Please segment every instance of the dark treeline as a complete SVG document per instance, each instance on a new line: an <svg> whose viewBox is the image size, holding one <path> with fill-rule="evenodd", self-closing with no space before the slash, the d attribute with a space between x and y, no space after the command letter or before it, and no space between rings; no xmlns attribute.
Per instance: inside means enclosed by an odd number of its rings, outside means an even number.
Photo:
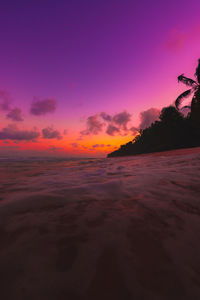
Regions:
<svg viewBox="0 0 200 300"><path fill-rule="evenodd" d="M177 79L190 87L190 89L181 94L175 101L175 106L171 106L163 108L160 115L159 120L152 123L150 127L140 131L138 135L133 140L122 146L117 150L109 154L108 157L122 156L163 151L181 148L200 146L200 59L195 74L197 81L186 77L182 74ZM180 105L183 99L187 97L192 94L193 94L191 105L183 108L189 109L189 113L185 117L181 112Z"/></svg>
<svg viewBox="0 0 200 300"><path fill-rule="evenodd" d="M200 146L200 128L193 125L190 114L185 118L174 106L168 106L170 107L163 108L160 116L160 120L153 123L150 127L140 131L139 135L135 137L135 139L122 146L117 150L109 154L108 153L108 157L121 156L139 154L144 153L157 152L161 151L174 149L191 147Z"/></svg>

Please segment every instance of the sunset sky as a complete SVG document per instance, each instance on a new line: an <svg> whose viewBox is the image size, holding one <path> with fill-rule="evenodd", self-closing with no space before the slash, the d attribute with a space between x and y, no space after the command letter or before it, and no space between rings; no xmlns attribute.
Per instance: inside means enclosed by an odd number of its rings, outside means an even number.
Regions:
<svg viewBox="0 0 200 300"><path fill-rule="evenodd" d="M193 78L198 58L200 58L200 0L170 0L166 1L156 0L103 0L99 1L89 0L54 1L48 0L10 1L0 1L0 155L40 155L81 156L85 157L104 156L120 145L131 140L137 132L137 128L144 128L157 118L162 107L172 104L181 91L185 90L184 86L177 82L177 76L183 73Z"/></svg>

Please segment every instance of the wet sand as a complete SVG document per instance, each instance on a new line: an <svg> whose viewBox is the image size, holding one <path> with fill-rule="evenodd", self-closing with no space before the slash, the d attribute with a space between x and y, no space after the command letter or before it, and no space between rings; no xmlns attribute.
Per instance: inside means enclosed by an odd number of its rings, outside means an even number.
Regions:
<svg viewBox="0 0 200 300"><path fill-rule="evenodd" d="M151 154L143 156L68 162L4 162L0 168L1 181L0 222L0 290L2 299L56 300L67 299L72 300L151 299L200 299L200 148L195 148Z"/></svg>

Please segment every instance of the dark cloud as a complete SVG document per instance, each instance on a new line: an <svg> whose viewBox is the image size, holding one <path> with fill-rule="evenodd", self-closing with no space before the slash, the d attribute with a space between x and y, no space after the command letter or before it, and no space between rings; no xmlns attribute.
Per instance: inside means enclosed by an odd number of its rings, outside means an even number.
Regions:
<svg viewBox="0 0 200 300"><path fill-rule="evenodd" d="M96 144L91 146L94 148L100 147L99 146L99 144Z"/></svg>
<svg viewBox="0 0 200 300"><path fill-rule="evenodd" d="M22 112L22 111L19 107L11 108L11 100L10 96L6 91L2 90L0 90L0 110L5 111L7 111L7 115L6 116L7 118L13 120L11 121L15 121L19 122L23 121Z"/></svg>
<svg viewBox="0 0 200 300"><path fill-rule="evenodd" d="M53 139L55 138L59 140L63 138L62 137L59 131L54 129L51 127L47 127L43 129L42 132L42 137L45 139Z"/></svg>
<svg viewBox="0 0 200 300"><path fill-rule="evenodd" d="M7 139L17 141L23 141L21 140L28 141L35 141L40 135L40 133L34 130L31 131L27 130L21 130L15 125L11 124L1 130L0 133L0 140L5 140Z"/></svg>
<svg viewBox="0 0 200 300"><path fill-rule="evenodd" d="M131 119L131 114L127 113L129 112L124 111L120 113L114 115L112 121L113 119L113 122L124 130L127 130L127 125L128 123Z"/></svg>
<svg viewBox="0 0 200 300"><path fill-rule="evenodd" d="M98 118L98 114L91 116L87 118L86 129L87 130L80 131L81 135L88 135L92 134L96 135L102 131L103 127L103 123L100 122Z"/></svg>
<svg viewBox="0 0 200 300"><path fill-rule="evenodd" d="M160 111L159 109L155 108L151 108L147 110L140 113L140 123L139 127L140 129L144 129L148 127L154 122L159 119Z"/></svg>
<svg viewBox="0 0 200 300"><path fill-rule="evenodd" d="M8 111L10 110L11 100L9 95L6 91L2 90L0 90L0 110L4 111Z"/></svg>
<svg viewBox="0 0 200 300"><path fill-rule="evenodd" d="M53 145L52 144L49 148L50 151L56 151L63 150L63 148L61 147L57 147Z"/></svg>
<svg viewBox="0 0 200 300"><path fill-rule="evenodd" d="M95 144L91 146L94 148L98 148L101 147L102 148L106 146L103 144Z"/></svg>
<svg viewBox="0 0 200 300"><path fill-rule="evenodd" d="M108 114L104 112L101 112L100 115L104 121L111 122L112 120L112 116L111 116Z"/></svg>
<svg viewBox="0 0 200 300"><path fill-rule="evenodd" d="M54 99L46 99L42 100L36 99L31 103L30 113L37 116L43 115L47 113L53 113L56 109L56 100Z"/></svg>
<svg viewBox="0 0 200 300"><path fill-rule="evenodd" d="M76 148L80 145L77 143L71 143L72 146Z"/></svg>
<svg viewBox="0 0 200 300"><path fill-rule="evenodd" d="M23 121L22 113L21 109L16 107L16 108L10 110L8 114L6 116L7 118L12 120L13 121L18 121L16 122Z"/></svg>
<svg viewBox="0 0 200 300"><path fill-rule="evenodd" d="M109 124L106 131L107 134L112 136L120 132L120 129L117 127L110 124Z"/></svg>

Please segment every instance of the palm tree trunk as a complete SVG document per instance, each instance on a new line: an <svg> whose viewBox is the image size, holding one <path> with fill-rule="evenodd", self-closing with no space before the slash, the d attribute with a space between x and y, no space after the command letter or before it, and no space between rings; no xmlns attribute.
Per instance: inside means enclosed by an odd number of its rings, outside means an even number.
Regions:
<svg viewBox="0 0 200 300"><path fill-rule="evenodd" d="M191 119L192 125L195 129L199 129L200 131L200 87L195 93L195 94L192 100L191 107Z"/></svg>

